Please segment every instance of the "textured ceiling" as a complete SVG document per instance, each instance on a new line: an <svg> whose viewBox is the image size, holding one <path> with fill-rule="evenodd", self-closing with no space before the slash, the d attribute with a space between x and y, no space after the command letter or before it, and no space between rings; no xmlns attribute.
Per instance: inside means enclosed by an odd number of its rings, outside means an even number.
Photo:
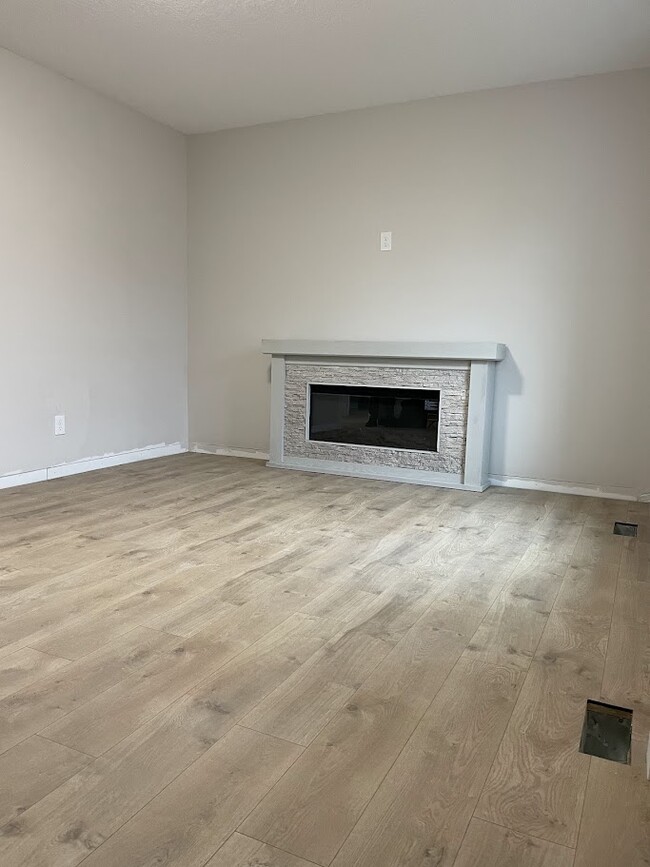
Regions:
<svg viewBox="0 0 650 867"><path fill-rule="evenodd" d="M0 45L90 86L184 132L199 132L445 94L650 65L650 0L0 0Z"/></svg>

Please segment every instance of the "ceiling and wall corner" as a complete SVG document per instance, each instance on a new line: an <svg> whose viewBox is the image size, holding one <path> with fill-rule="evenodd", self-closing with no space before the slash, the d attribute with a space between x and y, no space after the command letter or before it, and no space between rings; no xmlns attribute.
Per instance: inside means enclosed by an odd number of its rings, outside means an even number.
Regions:
<svg viewBox="0 0 650 867"><path fill-rule="evenodd" d="M650 3L643 0L410 0L150 0L4 0L0 5L0 45L99 91L183 132L196 133L464 92L613 71L650 65Z"/></svg>

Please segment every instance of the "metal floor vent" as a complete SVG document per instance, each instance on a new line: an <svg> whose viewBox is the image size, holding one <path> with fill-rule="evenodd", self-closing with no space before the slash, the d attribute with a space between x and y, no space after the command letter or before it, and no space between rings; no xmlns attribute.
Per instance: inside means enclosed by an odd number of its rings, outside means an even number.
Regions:
<svg viewBox="0 0 650 867"><path fill-rule="evenodd" d="M612 761L626 764L630 764L632 726L632 710L623 708L588 699L580 744L580 752Z"/></svg>
<svg viewBox="0 0 650 867"><path fill-rule="evenodd" d="M618 521L614 523L614 527L613 534L618 535L636 537L638 532L638 524L622 522Z"/></svg>

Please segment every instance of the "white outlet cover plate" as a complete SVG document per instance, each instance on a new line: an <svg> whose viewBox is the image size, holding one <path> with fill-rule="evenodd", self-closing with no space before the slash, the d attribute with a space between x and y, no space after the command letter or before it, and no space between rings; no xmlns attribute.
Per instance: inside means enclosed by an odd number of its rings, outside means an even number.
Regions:
<svg viewBox="0 0 650 867"><path fill-rule="evenodd" d="M382 252L386 251L390 251L392 248L392 232L388 231L386 232L381 232L380 237L380 249Z"/></svg>
<svg viewBox="0 0 650 867"><path fill-rule="evenodd" d="M54 434L57 436L65 434L65 415L56 415L54 419Z"/></svg>

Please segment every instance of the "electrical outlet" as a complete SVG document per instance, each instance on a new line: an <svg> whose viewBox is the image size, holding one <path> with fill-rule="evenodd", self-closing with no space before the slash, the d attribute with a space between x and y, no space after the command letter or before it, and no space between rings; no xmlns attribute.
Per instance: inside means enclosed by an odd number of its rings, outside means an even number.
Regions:
<svg viewBox="0 0 650 867"><path fill-rule="evenodd" d="M66 431L65 430L65 415L55 415L54 420L54 432L55 436L64 435Z"/></svg>
<svg viewBox="0 0 650 867"><path fill-rule="evenodd" d="M385 232L380 232L380 251L391 251L392 247L392 232L389 231Z"/></svg>

